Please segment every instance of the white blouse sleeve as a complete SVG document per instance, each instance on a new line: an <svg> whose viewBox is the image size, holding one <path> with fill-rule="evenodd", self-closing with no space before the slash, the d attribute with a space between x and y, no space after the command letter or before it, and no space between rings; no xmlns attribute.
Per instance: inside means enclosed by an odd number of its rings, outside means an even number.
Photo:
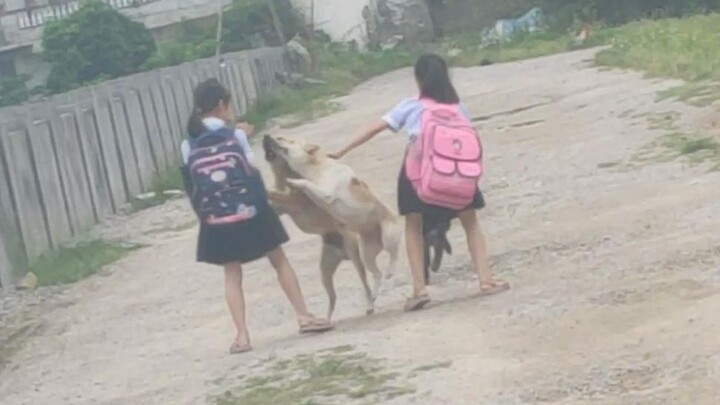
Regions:
<svg viewBox="0 0 720 405"><path fill-rule="evenodd" d="M190 151L190 145L188 140L184 140L181 144L181 154L183 165L186 165L189 159Z"/></svg>
<svg viewBox="0 0 720 405"><path fill-rule="evenodd" d="M238 141L243 149L245 153L246 157L250 163L254 165L254 153L250 144L246 133L239 129L235 129L235 136ZM181 145L181 152L182 160L183 164L187 164L189 158L190 152L190 145L188 141L184 140Z"/></svg>
<svg viewBox="0 0 720 405"><path fill-rule="evenodd" d="M254 153L250 144L248 140L247 134L243 131L239 129L235 129L235 136L239 142L245 153L247 159L250 164L255 164L254 159Z"/></svg>

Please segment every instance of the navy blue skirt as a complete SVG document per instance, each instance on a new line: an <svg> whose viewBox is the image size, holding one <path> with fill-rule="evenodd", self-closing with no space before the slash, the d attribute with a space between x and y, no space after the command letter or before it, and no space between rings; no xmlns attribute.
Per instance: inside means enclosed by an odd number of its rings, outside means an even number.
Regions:
<svg viewBox="0 0 720 405"><path fill-rule="evenodd" d="M197 246L197 261L217 265L223 265L233 263L248 263L262 258L288 241L289 237L277 214L272 208L269 207L252 219L238 223L219 226L211 226L201 223Z"/></svg>
<svg viewBox="0 0 720 405"><path fill-rule="evenodd" d="M478 189L475 195L473 202L465 209L457 211L447 208L428 204L422 201L418 196L412 184L406 174L404 164L401 168L398 178L397 192L398 198L398 211L401 216L405 216L409 214L420 214L425 217L429 217L439 221L453 219L461 212L471 209L479 210L485 207L486 204L482 192Z"/></svg>

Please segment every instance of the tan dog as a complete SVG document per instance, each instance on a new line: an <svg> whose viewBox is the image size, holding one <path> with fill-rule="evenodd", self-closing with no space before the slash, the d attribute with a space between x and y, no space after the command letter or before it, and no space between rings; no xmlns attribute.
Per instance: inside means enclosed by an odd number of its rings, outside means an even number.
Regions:
<svg viewBox="0 0 720 405"><path fill-rule="evenodd" d="M319 146L309 145L297 140L292 140L280 137L274 138L266 136L264 141L273 152L282 157L290 169L301 178L286 178L287 185L300 191L318 207L347 228L358 233L360 241L360 253L365 266L374 276L375 281L374 290L376 295L380 288L382 276L376 261L378 254L384 250L390 255L387 277L394 272L398 257L398 251L401 234L396 215L372 193L367 184L360 180L349 166L327 157L319 151Z"/></svg>
<svg viewBox="0 0 720 405"><path fill-rule="evenodd" d="M322 236L322 246L320 266L322 282L329 299L328 314L328 319L331 319L336 306L337 296L334 285L334 276L341 262L345 260L350 260L356 268L365 292L367 306L365 311L369 315L374 313L374 302L376 298L377 290L373 293L368 284L366 269L361 259L358 234L345 227L316 205L304 194L297 190L287 187L287 180L300 177L292 171L282 156L275 151L269 137L266 137L263 142L265 157L270 166L275 178L275 190L268 190L269 200L274 209L281 215L287 214L301 231Z"/></svg>

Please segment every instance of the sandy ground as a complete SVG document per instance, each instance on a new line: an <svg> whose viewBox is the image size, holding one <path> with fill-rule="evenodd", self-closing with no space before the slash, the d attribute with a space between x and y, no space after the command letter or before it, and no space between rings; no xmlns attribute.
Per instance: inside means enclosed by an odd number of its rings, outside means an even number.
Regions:
<svg viewBox="0 0 720 405"><path fill-rule="evenodd" d="M648 128L646 114L674 111L682 114L678 125L687 132L716 130L712 112L669 101L656 102L656 92L678 83L645 80L638 74L592 69L592 50L524 62L455 71L455 79L467 105L483 129L487 172L482 186L489 204L482 217L496 271L515 286L510 293L487 299L466 299L476 287L458 224L451 231L456 254L448 258L431 291L438 303L426 311L411 315L400 313L410 273L404 269L385 285L376 316L365 318L361 288L351 267L345 263L336 278L340 295L337 331L318 337L298 337L292 314L266 261L249 266L246 282L250 326L256 351L246 356L226 356L233 332L223 299L221 270L193 263L196 229L170 229L193 219L184 202L175 202L111 224L107 229L152 244L66 292L65 303L42 315L42 327L12 359L0 379L0 403L10 404L200 404L224 388L223 378L253 373L249 366L346 344L408 370L421 365L450 360L452 365L413 377L416 393L382 402L394 404L720 404L720 270L720 232L720 174L708 170L708 164L691 165L684 159L638 159L638 154L665 132ZM340 100L346 111L285 132L337 148L403 96L415 93L409 69L375 79ZM385 134L346 160L394 207L395 181L405 141L401 135ZM317 269L319 239L301 234L287 222L293 238L287 246L312 310L324 314L326 304Z"/></svg>

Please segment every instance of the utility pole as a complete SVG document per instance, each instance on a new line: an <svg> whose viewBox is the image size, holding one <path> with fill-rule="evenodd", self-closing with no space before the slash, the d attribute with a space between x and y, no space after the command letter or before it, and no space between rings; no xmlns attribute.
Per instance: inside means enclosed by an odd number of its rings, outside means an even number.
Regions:
<svg viewBox="0 0 720 405"><path fill-rule="evenodd" d="M276 9L275 5L274 0L267 0L267 4L272 18L274 27L281 46L286 46L286 39L282 27L281 22Z"/></svg>
<svg viewBox="0 0 720 405"><path fill-rule="evenodd" d="M218 17L216 37L216 49L215 56L216 64L219 74L221 71L221 64L220 55L221 51L222 31L222 25L224 6L223 0L218 0Z"/></svg>

